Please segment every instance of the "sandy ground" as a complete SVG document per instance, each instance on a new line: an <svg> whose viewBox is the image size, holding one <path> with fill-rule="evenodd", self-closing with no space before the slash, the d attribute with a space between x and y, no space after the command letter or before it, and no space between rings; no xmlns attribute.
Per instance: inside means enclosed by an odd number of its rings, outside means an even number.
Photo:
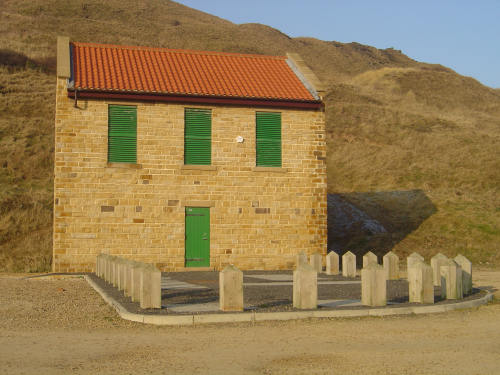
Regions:
<svg viewBox="0 0 500 375"><path fill-rule="evenodd" d="M494 301L485 306L442 314L410 316L341 319L316 319L296 321L186 326L152 326L121 320L116 314L83 279L48 280L24 279L22 275L0 274L0 374L277 374L500 374L500 302ZM500 299L500 270L475 270L474 286L490 289Z"/></svg>

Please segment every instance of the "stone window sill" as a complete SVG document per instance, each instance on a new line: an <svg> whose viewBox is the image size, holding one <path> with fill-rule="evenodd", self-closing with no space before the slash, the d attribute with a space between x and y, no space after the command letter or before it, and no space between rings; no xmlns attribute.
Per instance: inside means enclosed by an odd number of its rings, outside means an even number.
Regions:
<svg viewBox="0 0 500 375"><path fill-rule="evenodd" d="M138 169L142 169L142 164L138 164L120 163L106 163L106 167L109 168L125 168Z"/></svg>
<svg viewBox="0 0 500 375"><path fill-rule="evenodd" d="M217 171L217 166L205 165L181 165L180 169L183 170L196 170L213 171Z"/></svg>
<svg viewBox="0 0 500 375"><path fill-rule="evenodd" d="M276 167L253 167L253 171L256 172L273 172L282 173L286 173L288 172L288 168Z"/></svg>

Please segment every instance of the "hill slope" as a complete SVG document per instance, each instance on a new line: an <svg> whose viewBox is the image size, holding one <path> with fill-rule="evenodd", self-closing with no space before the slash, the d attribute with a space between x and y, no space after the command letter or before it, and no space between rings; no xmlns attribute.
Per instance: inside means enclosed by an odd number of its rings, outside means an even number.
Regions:
<svg viewBox="0 0 500 375"><path fill-rule="evenodd" d="M498 262L500 236L499 167L500 90L494 90L442 66L416 62L395 49L380 50L355 43L344 44L308 38L291 38L277 30L261 24L235 24L170 1L149 0L117 1L6 0L0 6L0 188L0 270L43 270L50 266L55 85L54 68L55 42L57 35L69 36L74 41L277 55L296 51L327 86L328 173L329 191L348 205L354 205L385 227L385 233L369 233L354 225L348 233L330 232L331 244L342 252L350 249L361 255L369 249L381 254L390 248L402 257L416 250L428 258L439 251L451 256L461 252L473 261Z"/></svg>

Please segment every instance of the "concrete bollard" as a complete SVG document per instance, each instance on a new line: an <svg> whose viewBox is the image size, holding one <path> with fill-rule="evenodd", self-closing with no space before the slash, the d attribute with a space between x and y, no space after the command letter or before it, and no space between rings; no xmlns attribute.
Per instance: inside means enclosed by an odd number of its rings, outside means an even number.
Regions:
<svg viewBox="0 0 500 375"><path fill-rule="evenodd" d="M399 258L396 254L391 251L388 252L388 253L384 255L383 260L383 266L387 273L387 280L399 280Z"/></svg>
<svg viewBox="0 0 500 375"><path fill-rule="evenodd" d="M151 308L161 309L161 273L153 264L149 264L141 269L140 276L140 307L143 309L153 309Z"/></svg>
<svg viewBox="0 0 500 375"><path fill-rule="evenodd" d="M326 274L329 275L339 275L339 256L335 251L331 251L326 257Z"/></svg>
<svg viewBox="0 0 500 375"><path fill-rule="evenodd" d="M103 278L104 274L104 270L105 260L108 255L106 254L100 253L96 258L96 265L95 274L99 277Z"/></svg>
<svg viewBox="0 0 500 375"><path fill-rule="evenodd" d="M422 256L415 252L413 252L407 259L407 269L410 269L413 264L419 261L424 261L424 259Z"/></svg>
<svg viewBox="0 0 500 375"><path fill-rule="evenodd" d="M441 266L441 299L459 299L463 298L462 273L462 269L460 265L451 258Z"/></svg>
<svg viewBox="0 0 500 375"><path fill-rule="evenodd" d="M297 263L296 268L297 268L303 263L308 263L308 259L307 255L304 251L300 251L297 255Z"/></svg>
<svg viewBox="0 0 500 375"><path fill-rule="evenodd" d="M302 263L297 269L293 271L293 307L299 309L317 309L317 274L316 270L306 263Z"/></svg>
<svg viewBox="0 0 500 375"><path fill-rule="evenodd" d="M368 265L373 261L374 261L377 263L378 263L378 259L376 255L374 253L370 252L369 252L365 254L362 259L363 261L363 268L364 268Z"/></svg>
<svg viewBox="0 0 500 375"><path fill-rule="evenodd" d="M117 268L118 272L117 279L117 286L119 291L124 290L125 286L125 267L128 262L128 260L124 258L121 258L117 263Z"/></svg>
<svg viewBox="0 0 500 375"><path fill-rule="evenodd" d="M342 258L342 275L345 277L356 277L356 256L351 252L349 251L343 255Z"/></svg>
<svg viewBox="0 0 500 375"><path fill-rule="evenodd" d="M220 309L223 311L243 311L244 308L243 303L243 272L233 265L229 265L219 273L219 287Z"/></svg>
<svg viewBox="0 0 500 375"><path fill-rule="evenodd" d="M378 306L387 306L387 296L386 277L387 273L385 269L374 261L373 261L361 270L361 290L362 304L364 305L373 307Z"/></svg>
<svg viewBox="0 0 500 375"><path fill-rule="evenodd" d="M111 256L108 254L102 254L101 258L99 260L99 272L98 276L103 279L105 279L107 259Z"/></svg>
<svg viewBox="0 0 500 375"><path fill-rule="evenodd" d="M102 267L101 271L102 277L105 281L108 281L109 261L109 258L113 257L111 256L113 255L106 254L102 261Z"/></svg>
<svg viewBox="0 0 500 375"><path fill-rule="evenodd" d="M134 260L130 260L126 263L125 268L125 277L124 292L124 296L127 297L131 297L132 293L132 270L133 266L135 266L137 262Z"/></svg>
<svg viewBox="0 0 500 375"><path fill-rule="evenodd" d="M449 259L441 253L438 253L437 255L432 258L431 259L431 265L433 269L433 285L436 286L441 286L441 276L440 269L443 264Z"/></svg>
<svg viewBox="0 0 500 375"><path fill-rule="evenodd" d="M434 285L433 268L422 261L415 262L412 267L408 269L409 297L409 302L417 302L427 304L434 303Z"/></svg>
<svg viewBox="0 0 500 375"><path fill-rule="evenodd" d="M106 265L106 273L105 278L106 282L111 283L113 283L112 282L113 262L119 258L116 256L110 256L107 258Z"/></svg>
<svg viewBox="0 0 500 375"><path fill-rule="evenodd" d="M141 272L142 268L146 267L145 263L141 261L139 261L132 267L131 294L131 298L132 302L140 302L140 293L141 295L140 284Z"/></svg>
<svg viewBox="0 0 500 375"><path fill-rule="evenodd" d="M102 257L103 254L101 253L96 256L95 265L95 273L98 277L99 275L100 261Z"/></svg>
<svg viewBox="0 0 500 375"><path fill-rule="evenodd" d="M122 258L120 257L116 257L118 258L112 261L111 272L111 282L113 286L113 287L117 287L118 285L119 270L118 269L119 262L121 262Z"/></svg>
<svg viewBox="0 0 500 375"><path fill-rule="evenodd" d="M310 259L310 266L314 269L319 273L322 273L323 267L322 260L322 256L319 252L315 251L315 252L311 254Z"/></svg>
<svg viewBox="0 0 500 375"><path fill-rule="evenodd" d="M472 263L464 256L460 254L454 259L456 263L458 263L462 268L462 278L463 294L472 294L473 290L472 281Z"/></svg>

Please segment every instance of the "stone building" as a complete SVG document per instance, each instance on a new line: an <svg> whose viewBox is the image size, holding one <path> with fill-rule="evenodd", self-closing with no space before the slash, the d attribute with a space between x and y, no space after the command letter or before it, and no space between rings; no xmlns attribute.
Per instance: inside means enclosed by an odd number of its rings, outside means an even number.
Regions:
<svg viewBox="0 0 500 375"><path fill-rule="evenodd" d="M327 253L326 154L324 88L296 53L281 57L139 47L72 43L66 37L58 37L58 48L55 153L53 271L58 272L93 271L95 256L102 252L151 263L163 271L222 269L230 263L242 269L292 269L295 265L295 257L298 251Z"/></svg>

